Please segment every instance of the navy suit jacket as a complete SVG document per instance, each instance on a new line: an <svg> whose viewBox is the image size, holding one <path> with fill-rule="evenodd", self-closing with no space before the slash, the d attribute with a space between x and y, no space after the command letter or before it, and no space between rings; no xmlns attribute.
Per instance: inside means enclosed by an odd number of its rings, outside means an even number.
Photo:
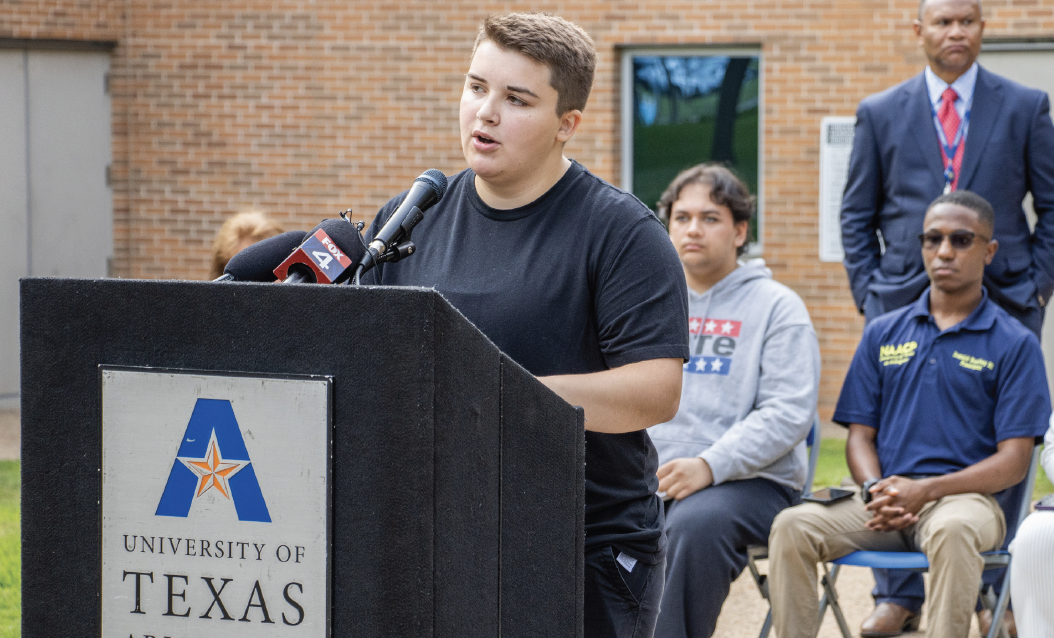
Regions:
<svg viewBox="0 0 1054 638"><path fill-rule="evenodd" d="M902 83L863 100L859 106L847 182L841 209L841 225L846 267L856 305L870 318L909 304L929 285L918 240L927 205L944 191L943 162L923 73ZM995 234L1000 249L986 270L986 285L999 305L1023 308L1043 306L1054 288L1054 127L1050 118L1048 96L1042 91L1031 89L979 68L958 188L973 191L991 203L996 213ZM1038 220L1034 233L1030 233L1021 200L1031 191ZM878 231L886 246L881 254Z"/></svg>

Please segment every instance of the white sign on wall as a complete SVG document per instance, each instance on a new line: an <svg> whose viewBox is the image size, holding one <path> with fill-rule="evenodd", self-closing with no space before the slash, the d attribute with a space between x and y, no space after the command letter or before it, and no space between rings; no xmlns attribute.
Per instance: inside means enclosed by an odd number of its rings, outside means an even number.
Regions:
<svg viewBox="0 0 1054 638"><path fill-rule="evenodd" d="M841 240L840 211L843 193L846 185L849 161L854 135L856 117L822 117L821 126L820 164L819 222L820 238L819 254L822 262L842 262L844 255Z"/></svg>
<svg viewBox="0 0 1054 638"><path fill-rule="evenodd" d="M329 515L330 379L321 377L278 378L103 367L102 374L103 423L102 512L102 637L284 637L327 638L329 631Z"/></svg>

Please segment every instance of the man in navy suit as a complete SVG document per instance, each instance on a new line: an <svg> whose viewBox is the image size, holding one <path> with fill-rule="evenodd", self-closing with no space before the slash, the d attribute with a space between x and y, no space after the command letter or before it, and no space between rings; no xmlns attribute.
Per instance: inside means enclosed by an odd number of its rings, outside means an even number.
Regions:
<svg viewBox="0 0 1054 638"><path fill-rule="evenodd" d="M921 0L914 31L929 63L923 73L865 100L859 105L847 184L840 213L846 266L855 303L868 320L915 301L928 284L917 239L928 203L943 192L959 189L974 191L993 204L996 214L994 237L1001 248L992 263L986 267L984 281L989 297L1039 336L1045 305L1054 289L1054 134L1047 95L990 73L976 64L985 25L979 0ZM921 577L911 573L876 571L876 610L862 625L862 637L892 636L915 624L924 597ZM1031 233L1021 201L1031 191L1038 222Z"/></svg>
<svg viewBox="0 0 1054 638"><path fill-rule="evenodd" d="M963 150L954 147L955 137L944 140L961 158L961 169L950 180L955 189L973 190L991 203L996 211L995 237L1000 243L1000 253L986 271L985 283L991 298L1039 335L1044 306L1054 287L1054 136L1047 95L988 72L976 64L984 25L979 2L970 0L923 0L914 29L929 62L924 72L896 86L865 99L858 108L855 138L841 211L842 239L853 298L868 320L916 300L927 283L917 240L926 206L948 186L946 157L936 119L948 85L958 93L954 106L961 121ZM1021 201L1031 191L1038 220L1034 233L1030 233Z"/></svg>

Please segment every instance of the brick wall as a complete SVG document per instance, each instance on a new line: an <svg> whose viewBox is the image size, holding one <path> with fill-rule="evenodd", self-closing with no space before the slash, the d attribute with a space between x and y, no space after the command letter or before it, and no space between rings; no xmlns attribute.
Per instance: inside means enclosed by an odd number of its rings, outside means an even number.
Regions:
<svg viewBox="0 0 1054 638"><path fill-rule="evenodd" d="M464 168L458 141L457 102L476 26L483 15L515 8L556 12L584 26L596 40L600 55L596 82L583 126L566 151L607 180L619 182L619 47L627 45L761 45L764 88L764 256L779 279L799 292L809 307L820 339L824 364L820 414L828 419L863 324L852 305L842 266L818 261L818 146L820 118L827 115L852 115L860 98L918 73L923 63L911 32L916 0L765 0L502 3L407 1L399 2L201 0L9 1L0 4L0 38L116 41L111 74L116 273L126 277L201 278L207 273L208 249L217 228L230 213L251 206L264 209L290 227L306 228L346 207L367 221L380 206L430 166L450 174ZM1054 0L986 0L987 37L1054 38Z"/></svg>
<svg viewBox="0 0 1054 638"><path fill-rule="evenodd" d="M115 41L121 36L123 27L123 11L125 2L118 0L4 0L0 5L0 38L71 40L100 40Z"/></svg>

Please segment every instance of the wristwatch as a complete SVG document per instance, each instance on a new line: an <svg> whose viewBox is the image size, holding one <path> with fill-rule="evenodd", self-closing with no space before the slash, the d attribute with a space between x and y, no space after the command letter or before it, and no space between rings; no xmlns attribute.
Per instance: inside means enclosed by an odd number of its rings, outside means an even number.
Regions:
<svg viewBox="0 0 1054 638"><path fill-rule="evenodd" d="M875 477L864 482L861 489L861 498L864 504L869 504L873 498L873 494L870 490L871 487L881 480Z"/></svg>

